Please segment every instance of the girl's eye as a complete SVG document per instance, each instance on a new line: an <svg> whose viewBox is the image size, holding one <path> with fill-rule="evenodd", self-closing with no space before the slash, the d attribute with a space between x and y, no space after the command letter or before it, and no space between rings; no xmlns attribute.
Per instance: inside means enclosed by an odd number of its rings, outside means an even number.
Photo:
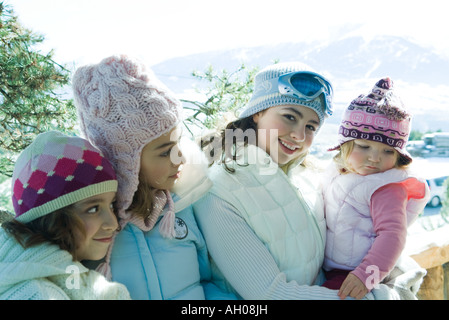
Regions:
<svg viewBox="0 0 449 320"><path fill-rule="evenodd" d="M98 206L94 206L94 207L88 209L87 212L88 213L93 214L97 212L98 212L99 207Z"/></svg>
<svg viewBox="0 0 449 320"><path fill-rule="evenodd" d="M288 114L284 115L285 118L291 121L295 121L296 120L295 116Z"/></svg>
<svg viewBox="0 0 449 320"><path fill-rule="evenodd" d="M115 212L117 208L116 205L116 201L115 201L111 203L110 206L109 205L111 211Z"/></svg>
<svg viewBox="0 0 449 320"><path fill-rule="evenodd" d="M166 157L170 156L170 155L172 148L169 148L168 150L160 154L161 157Z"/></svg>
<svg viewBox="0 0 449 320"><path fill-rule="evenodd" d="M394 152L395 151L391 149L387 149L386 151L385 149L385 153L389 154L393 154Z"/></svg>
<svg viewBox="0 0 449 320"><path fill-rule="evenodd" d="M311 125L307 125L307 128L312 131L315 132L316 130L315 126Z"/></svg>
<svg viewBox="0 0 449 320"><path fill-rule="evenodd" d="M368 149L369 147L369 146L357 144L354 145L357 146L359 148L364 149Z"/></svg>

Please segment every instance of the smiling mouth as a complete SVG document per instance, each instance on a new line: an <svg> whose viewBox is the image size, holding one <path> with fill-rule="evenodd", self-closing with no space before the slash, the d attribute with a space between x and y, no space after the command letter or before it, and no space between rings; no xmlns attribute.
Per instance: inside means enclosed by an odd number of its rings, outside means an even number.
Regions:
<svg viewBox="0 0 449 320"><path fill-rule="evenodd" d="M107 243L111 242L113 237L111 237L113 236L109 237L94 239L96 241Z"/></svg>
<svg viewBox="0 0 449 320"><path fill-rule="evenodd" d="M300 148L299 146L290 144L280 139L279 140L280 144L284 147L292 152L294 152Z"/></svg>
<svg viewBox="0 0 449 320"><path fill-rule="evenodd" d="M178 179L180 177L181 171L178 171L178 172L171 176L169 177L173 179Z"/></svg>

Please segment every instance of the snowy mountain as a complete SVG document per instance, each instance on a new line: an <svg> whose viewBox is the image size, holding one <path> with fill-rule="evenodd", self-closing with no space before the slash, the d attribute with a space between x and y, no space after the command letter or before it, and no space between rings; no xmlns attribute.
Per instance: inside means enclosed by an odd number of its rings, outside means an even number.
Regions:
<svg viewBox="0 0 449 320"><path fill-rule="evenodd" d="M449 58L437 53L431 48L422 46L408 39L390 36L378 36L367 40L360 36L348 36L325 43L286 43L277 45L208 52L167 60L151 67L157 76L173 91L181 96L187 94L197 82L191 75L193 70L204 71L210 64L217 70L224 69L234 71L243 62L249 67L256 66L262 68L276 60L281 62L292 61L300 61L306 63L319 72L327 76L334 84L336 113L328 122L338 124L341 113L351 100L370 89L378 79L388 75L395 81L396 87L404 101L414 115L413 129L422 131L443 129L449 130L449 112L447 112L449 102Z"/></svg>

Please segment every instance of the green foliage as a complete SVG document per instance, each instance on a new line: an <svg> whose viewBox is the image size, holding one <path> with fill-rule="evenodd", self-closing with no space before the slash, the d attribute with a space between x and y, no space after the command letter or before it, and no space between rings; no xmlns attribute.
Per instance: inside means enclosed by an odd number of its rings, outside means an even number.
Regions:
<svg viewBox="0 0 449 320"><path fill-rule="evenodd" d="M447 223L449 223L449 177L444 183L444 189L446 190L442 198L442 206L440 212L441 215L446 222Z"/></svg>
<svg viewBox="0 0 449 320"><path fill-rule="evenodd" d="M53 51L44 55L34 49L37 44L43 42L44 38L22 27L17 21L12 9L0 2L0 174L11 177L15 157L27 146L32 142L37 134L50 130L72 131L77 116L72 100L65 100L57 90L69 83L69 71L62 66L52 60Z"/></svg>
<svg viewBox="0 0 449 320"><path fill-rule="evenodd" d="M210 65L205 72L194 71L192 74L195 78L207 82L205 89L201 90L197 88L197 92L204 93L206 102L202 102L182 99L182 102L187 103L183 108L192 114L188 116L185 122L187 128L192 125L202 129L205 128L210 129L216 127L218 122L224 117L226 113L233 112L247 104L252 94L254 77L259 68L248 69L243 63L236 71L232 72L225 70L217 72Z"/></svg>
<svg viewBox="0 0 449 320"><path fill-rule="evenodd" d="M409 138L410 141L417 141L422 140L422 138L424 134L419 131L415 130L411 130Z"/></svg>

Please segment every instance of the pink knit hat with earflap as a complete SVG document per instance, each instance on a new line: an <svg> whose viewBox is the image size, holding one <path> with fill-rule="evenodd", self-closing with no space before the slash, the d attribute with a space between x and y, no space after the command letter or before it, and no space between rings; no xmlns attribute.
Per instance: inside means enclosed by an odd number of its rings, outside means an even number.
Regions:
<svg viewBox="0 0 449 320"><path fill-rule="evenodd" d="M72 79L75 102L78 112L82 132L96 147L100 149L111 162L116 172L118 181L117 202L117 208L122 227L128 222L132 222L145 231L151 230L162 210L155 211L156 207L163 208L166 201L169 205L169 209L160 225L167 226L160 232L165 236L173 236L174 214L174 206L170 194L167 190L160 190L156 193L155 206L147 221L138 221L126 210L131 204L139 183L140 159L143 148L151 141L167 133L180 123L182 109L181 104L167 88L141 63L124 55L108 57L97 64L84 66L77 69Z"/></svg>
<svg viewBox="0 0 449 320"><path fill-rule="evenodd" d="M378 81L368 95L361 95L352 101L343 116L339 130L339 144L328 151L338 150L342 144L355 139L361 139L375 141L382 143L394 148L408 164L412 161L411 155L407 152L405 147L409 137L411 126L411 116L406 110L401 100L395 92L393 86L393 81L388 77Z"/></svg>

